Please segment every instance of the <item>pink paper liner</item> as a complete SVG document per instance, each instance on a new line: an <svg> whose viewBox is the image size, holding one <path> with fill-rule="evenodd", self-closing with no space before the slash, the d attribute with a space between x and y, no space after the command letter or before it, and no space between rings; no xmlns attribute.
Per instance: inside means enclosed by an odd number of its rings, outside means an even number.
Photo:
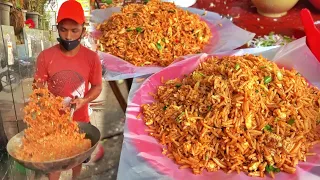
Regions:
<svg viewBox="0 0 320 180"><path fill-rule="evenodd" d="M151 76L146 80L136 92L131 102L128 106L127 113L127 123L129 132L128 136L132 139L133 144L138 152L138 156L142 157L150 165L159 172L175 179L195 179L199 180L216 179L263 179L250 177L243 173L238 174L234 173L228 174L220 170L216 172L209 172L205 171L200 175L194 175L191 171L191 169L179 169L179 166L172 160L162 154L162 150L163 146L159 143L145 131L148 127L144 123L141 118L139 119L135 118L140 114L140 105L152 103L155 100L147 93L151 92L155 93L159 85L161 85L161 77L165 80L177 78L183 78L183 75L191 73L206 56L205 54L200 57L193 57L170 66ZM320 152L320 146L318 145L314 147L312 152L316 152L317 156L309 156L306 162L300 162L297 167L297 170L295 174L289 174L282 172L276 174L276 179L300 179L305 174L313 168L320 166L320 156L318 155ZM267 175L266 179L271 179L270 175Z"/></svg>

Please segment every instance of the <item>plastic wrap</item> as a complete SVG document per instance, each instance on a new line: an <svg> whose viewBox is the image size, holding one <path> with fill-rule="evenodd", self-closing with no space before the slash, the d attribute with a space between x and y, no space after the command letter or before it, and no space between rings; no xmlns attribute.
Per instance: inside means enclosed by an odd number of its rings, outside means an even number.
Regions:
<svg viewBox="0 0 320 180"><path fill-rule="evenodd" d="M211 30L213 35L208 45L206 45L203 51L205 53L210 53L226 51L235 49L245 44L255 36L255 34L244 30L236 26L229 20L225 18L221 18L221 16L216 13L206 11L193 8L182 8L192 13L204 15L200 17L207 23ZM148 74L152 74L161 70L164 67L148 66L142 67L138 67L113 55L102 52L99 51L99 55L103 60L103 64L107 72L104 77L108 80L117 80L130 78L137 77ZM100 23L109 18L113 14L111 13L120 12L120 7L113 7L105 9L97 10L93 10L92 15L91 22L95 24ZM96 37L100 35L99 31L95 31L91 33ZM182 57L183 60L186 57Z"/></svg>
<svg viewBox="0 0 320 180"><path fill-rule="evenodd" d="M178 169L178 165L173 161L162 154L162 145L157 142L157 140L150 136L144 131L147 129L142 120L136 117L140 112L140 105L154 102L153 98L147 93L152 92L156 92L157 87L161 84L161 76L166 80L180 77L193 71L204 58L209 55L203 54L199 57L192 57L184 61L177 62L171 66L164 69L157 73L152 75L141 84L142 80L135 78L129 95L127 112L126 113L126 122L124 134L124 140L122 149L118 174L118 180L125 180L160 179L175 179L179 180L183 179L194 180L221 179L235 179L240 180L263 179L249 177L243 173L238 174L234 173L228 174L222 171L213 172L209 173L205 171L200 175L193 175L190 169ZM240 55L247 54L261 55L287 68L294 68L299 72L312 84L320 88L320 65L305 43L305 37L283 47L279 47L252 49L247 49L218 53L214 54L220 56L229 55ZM276 174L276 179L290 179L294 180L303 179L320 179L320 146L318 145L310 152L316 152L317 156L311 156L307 157L307 162L300 162L294 175L281 172ZM271 179L269 175L265 179Z"/></svg>

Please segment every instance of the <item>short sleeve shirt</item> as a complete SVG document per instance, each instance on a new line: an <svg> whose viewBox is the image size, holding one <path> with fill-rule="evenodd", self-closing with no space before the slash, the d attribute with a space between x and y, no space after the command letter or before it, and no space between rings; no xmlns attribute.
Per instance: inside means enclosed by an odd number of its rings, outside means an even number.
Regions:
<svg viewBox="0 0 320 180"><path fill-rule="evenodd" d="M75 98L73 97L83 98L88 91L90 85L100 85L102 82L102 70L101 63L97 54L89 49L81 45L79 52L75 56L71 57L64 55L60 49L59 44L52 47L41 52L37 60L36 72L34 78L38 81L47 82L49 91L57 96ZM89 122L88 107L88 103L81 108L77 110L74 114L74 120L85 122Z"/></svg>

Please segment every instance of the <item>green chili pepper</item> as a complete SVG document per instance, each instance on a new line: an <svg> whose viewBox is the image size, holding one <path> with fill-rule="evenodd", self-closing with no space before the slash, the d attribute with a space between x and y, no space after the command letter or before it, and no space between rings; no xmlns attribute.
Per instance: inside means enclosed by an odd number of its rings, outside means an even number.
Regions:
<svg viewBox="0 0 320 180"><path fill-rule="evenodd" d="M160 43L156 43L156 46L159 51L160 49L161 51L162 47Z"/></svg>
<svg viewBox="0 0 320 180"><path fill-rule="evenodd" d="M237 63L235 66L235 70L238 71L240 68L240 64Z"/></svg>
<svg viewBox="0 0 320 180"><path fill-rule="evenodd" d="M268 76L264 77L264 83L267 84L271 82L272 81L272 77L271 76Z"/></svg>

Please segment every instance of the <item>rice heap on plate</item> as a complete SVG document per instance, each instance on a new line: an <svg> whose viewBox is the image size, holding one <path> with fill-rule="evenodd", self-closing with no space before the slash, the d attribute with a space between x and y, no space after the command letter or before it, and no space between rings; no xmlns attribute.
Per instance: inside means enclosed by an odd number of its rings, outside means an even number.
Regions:
<svg viewBox="0 0 320 180"><path fill-rule="evenodd" d="M143 120L149 128L150 135L154 137L164 145L163 153L173 160L183 168L191 168L195 174L199 174L205 169L209 171L216 171L222 169L227 172L245 172L250 176L264 177L266 171L274 177L274 173L282 171L289 173L295 173L296 167L299 161L306 161L306 156L315 154L309 152L310 148L319 141L320 137L316 130L320 117L320 91L315 87L310 87L304 78L294 70L287 70L281 69L275 64L262 57L250 55L235 57L209 57L206 61L201 63L195 71L181 79L169 80L159 87L154 97L155 103L142 105Z"/></svg>
<svg viewBox="0 0 320 180"><path fill-rule="evenodd" d="M173 3L161 2L158 0L151 0L146 5L142 4L130 4L123 7L120 13L115 13L108 19L97 27L102 33L98 41L98 49L102 51L119 57L137 66L153 65L162 66L167 66L173 62L178 57L190 54L200 53L208 42L211 36L211 31L206 23L201 20L199 16L188 12L176 7Z"/></svg>
<svg viewBox="0 0 320 180"><path fill-rule="evenodd" d="M104 9L112 7L119 7L123 5L124 4L124 0L101 0L101 3L98 5L100 5L100 9Z"/></svg>
<svg viewBox="0 0 320 180"><path fill-rule="evenodd" d="M35 89L30 97L30 101L24 109L25 114L24 119L28 126L23 139L21 148L17 150L16 155L18 159L35 162L43 162L56 160L71 157L87 150L91 147L91 139L85 139L85 134L80 132L79 128L76 122L70 121L70 111L64 108L62 97L57 97L51 94L48 89Z"/></svg>

